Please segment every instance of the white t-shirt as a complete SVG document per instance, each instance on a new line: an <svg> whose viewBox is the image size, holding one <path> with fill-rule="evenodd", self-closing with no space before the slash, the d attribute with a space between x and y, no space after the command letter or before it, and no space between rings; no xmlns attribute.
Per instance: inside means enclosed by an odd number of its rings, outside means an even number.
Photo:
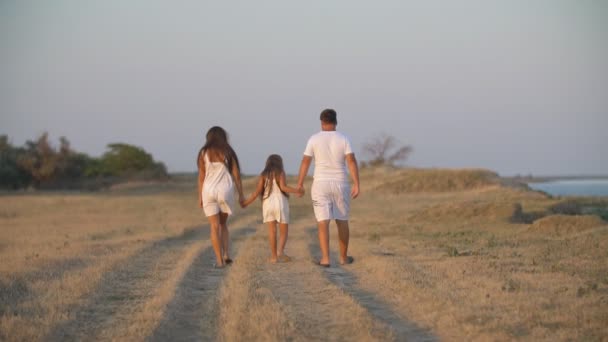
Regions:
<svg viewBox="0 0 608 342"><path fill-rule="evenodd" d="M309 156L314 158L314 180L348 181L347 175L345 157L348 154L353 153L350 141L345 135L337 131L322 131L312 136L309 140L303 155Z"/></svg>

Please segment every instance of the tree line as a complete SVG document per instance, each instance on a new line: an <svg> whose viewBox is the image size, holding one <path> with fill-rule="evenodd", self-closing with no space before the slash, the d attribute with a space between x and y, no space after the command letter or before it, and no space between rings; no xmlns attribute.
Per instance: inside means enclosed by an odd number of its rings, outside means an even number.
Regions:
<svg viewBox="0 0 608 342"><path fill-rule="evenodd" d="M139 147L123 143L112 143L107 145L107 150L101 157L97 158L72 149L68 140L64 137L59 138L59 147L54 147L49 140L48 133L44 133L34 140L29 140L22 146L12 146L7 135L0 135L0 189L11 189L15 190L25 188L48 189L69 189L84 188L95 189L118 182L135 179L139 180L168 179L168 174L165 165L154 160L151 154Z"/></svg>

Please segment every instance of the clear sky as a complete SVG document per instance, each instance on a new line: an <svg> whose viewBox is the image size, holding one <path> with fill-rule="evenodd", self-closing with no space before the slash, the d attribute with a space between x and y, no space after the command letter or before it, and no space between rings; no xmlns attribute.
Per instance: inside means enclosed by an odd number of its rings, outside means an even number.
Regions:
<svg viewBox="0 0 608 342"><path fill-rule="evenodd" d="M379 1L334 1L74 0L0 0L0 134L7 134L17 146L47 130L57 144L59 136L66 136L76 150L100 156L109 142L124 142L141 146L167 165L170 171L195 171L195 156L209 127L220 124L228 131L245 173L259 173L269 153L281 153L289 173L295 173L308 137L319 130L318 114L328 106L338 111L338 129L349 135L360 160L362 144L382 131L415 148L407 165L421 167L479 167L493 169L504 175L525 174L608 174L608 2L579 0Z"/></svg>

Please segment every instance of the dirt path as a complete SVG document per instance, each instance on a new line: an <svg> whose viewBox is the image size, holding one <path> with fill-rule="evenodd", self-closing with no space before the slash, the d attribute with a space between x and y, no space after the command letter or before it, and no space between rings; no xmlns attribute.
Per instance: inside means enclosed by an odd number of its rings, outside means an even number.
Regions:
<svg viewBox="0 0 608 342"><path fill-rule="evenodd" d="M208 239L208 230L203 228L190 231L179 237L160 241L144 249L126 262L104 275L96 290L71 310L70 319L53 328L45 340L115 340L182 341L217 340L227 341L248 340L291 340L296 341L319 340L360 340L371 341L402 340L432 341L437 340L432 334L419 328L396 313L391 304L358 286L357 277L348 269L357 265L341 266L335 263L328 269L313 264L319 254L315 228L310 226L310 218L306 217L292 224L286 253L294 258L290 263L269 264L267 260L269 255L266 226L258 222L257 213L251 212L234 220L231 225L234 263L230 268L213 269L214 255ZM332 260L337 261L337 256L332 253Z"/></svg>

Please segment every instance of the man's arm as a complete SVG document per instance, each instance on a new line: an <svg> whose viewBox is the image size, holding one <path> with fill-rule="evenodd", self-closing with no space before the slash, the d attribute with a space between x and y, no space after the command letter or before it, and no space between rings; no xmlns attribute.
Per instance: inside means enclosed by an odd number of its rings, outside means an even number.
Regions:
<svg viewBox="0 0 608 342"><path fill-rule="evenodd" d="M351 191L351 197L353 198L357 198L359 194L360 190L359 189L359 173L357 161L355 157L354 153L351 153L346 155L346 159L351 178L353 182L353 185Z"/></svg>
<svg viewBox="0 0 608 342"><path fill-rule="evenodd" d="M297 184L297 188L300 194L300 196L304 194L304 180L307 174L312 160L311 156L304 155L300 166L298 180Z"/></svg>

